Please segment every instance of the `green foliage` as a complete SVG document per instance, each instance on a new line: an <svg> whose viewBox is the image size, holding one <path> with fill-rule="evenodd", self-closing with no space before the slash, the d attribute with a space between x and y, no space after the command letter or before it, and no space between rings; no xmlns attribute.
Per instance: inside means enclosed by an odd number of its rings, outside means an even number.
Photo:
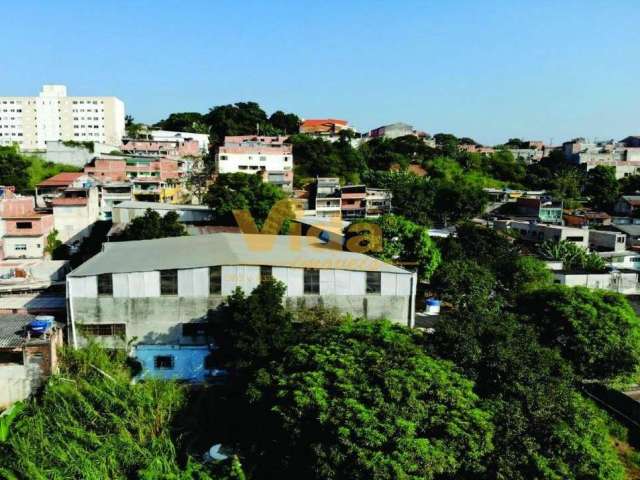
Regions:
<svg viewBox="0 0 640 480"><path fill-rule="evenodd" d="M142 240L159 238L183 236L187 235L185 227L180 221L178 214L174 211L169 211L162 218L156 210L147 209L143 216L134 219L129 223L125 229L117 238L117 240L125 241L134 240Z"/></svg>
<svg viewBox="0 0 640 480"><path fill-rule="evenodd" d="M576 270L594 273L603 272L607 270L606 264L603 258L596 254L574 243L563 240L559 241L547 240L538 247L539 254L545 259L563 262L563 269L570 271L576 271Z"/></svg>
<svg viewBox="0 0 640 480"><path fill-rule="evenodd" d="M46 236L46 243L44 248L44 252L50 255L52 259L56 260L65 258L67 253L64 249L62 241L57 237L59 233L55 228Z"/></svg>
<svg viewBox="0 0 640 480"><path fill-rule="evenodd" d="M590 199L591 204L594 208L602 210L611 210L619 195L619 185L615 175L615 167L599 165L588 171L586 177L586 182L584 188L584 192Z"/></svg>
<svg viewBox="0 0 640 480"><path fill-rule="evenodd" d="M280 110L273 113L269 118L269 122L272 127L276 129L282 134L294 134L298 132L299 126L301 122L300 118L296 115L292 113L286 113Z"/></svg>
<svg viewBox="0 0 640 480"><path fill-rule="evenodd" d="M370 218L364 219L363 223L373 223L381 226L383 238L381 252L371 252L372 255L386 262L395 264L400 263L412 268L415 264L419 278L423 280L428 280L440 263L441 259L440 253L428 234L428 229L408 220L401 216L392 214L388 214L377 218Z"/></svg>
<svg viewBox="0 0 640 480"><path fill-rule="evenodd" d="M343 137L334 143L321 138L302 134L289 136L288 142L292 144L295 161L295 175L303 177L340 177L344 178L358 174L365 170L365 165L361 153L352 147L347 138Z"/></svg>
<svg viewBox="0 0 640 480"><path fill-rule="evenodd" d="M178 113L172 113L165 119L161 120L154 125L155 128L172 131L199 133L208 133L208 128L204 122L204 115L197 112L180 112Z"/></svg>
<svg viewBox="0 0 640 480"><path fill-rule="evenodd" d="M256 134L259 127L262 134L269 134L264 128L268 122L266 114L256 102L237 102L239 103L218 106L211 108L209 112L204 115L204 122L209 128L212 144L219 145L223 143L225 136L232 135L247 135Z"/></svg>
<svg viewBox="0 0 640 480"><path fill-rule="evenodd" d="M178 459L178 445L173 440L172 423L185 404L185 389L174 382L152 381L131 385L125 352L110 354L95 344L84 349L62 351L62 372L49 380L39 398L30 400L21 415L14 420L8 441L0 446L0 472L5 478L36 479L90 478L95 479L188 479L195 478L203 480L242 478L225 473L220 475L214 473L214 467L200 465L188 458L183 469Z"/></svg>
<svg viewBox="0 0 640 480"><path fill-rule="evenodd" d="M496 279L491 271L470 260L453 260L443 262L436 271L432 281L433 291L444 301L449 303L458 309L467 309L474 308L474 304L484 303L492 294L496 287Z"/></svg>
<svg viewBox="0 0 640 480"><path fill-rule="evenodd" d="M66 140L68 141L63 141L62 144L68 147L83 148L87 150L92 153L94 152L95 146L95 142L91 141L82 141Z"/></svg>
<svg viewBox="0 0 640 480"><path fill-rule="evenodd" d="M521 314L522 321L531 325L536 331L541 344L558 349L566 360L571 363L576 373L587 379L607 380L619 375L629 374L635 371L640 362L640 320L624 297L617 293L580 287L570 288L557 285L542 289L523 295L518 302L518 310Z"/></svg>
<svg viewBox="0 0 640 480"><path fill-rule="evenodd" d="M81 170L72 166L47 162L38 156L21 154L17 146L4 147L0 146L0 185L14 185L19 193L30 189L34 189L37 184L50 177L62 172L76 172Z"/></svg>
<svg viewBox="0 0 640 480"><path fill-rule="evenodd" d="M213 210L214 223L226 225L236 225L232 210L248 210L252 215L257 225L261 226L267 218L270 211L276 201L285 198L285 194L278 186L262 181L259 175L250 175L242 173L234 173L230 174L221 174L217 176L215 183L211 185L204 199L205 203Z"/></svg>
<svg viewBox="0 0 640 480"><path fill-rule="evenodd" d="M12 423L20 413L24 410L25 406L24 402L16 402L10 407L6 410L0 414L0 443L4 443L8 440Z"/></svg>
<svg viewBox="0 0 640 480"><path fill-rule="evenodd" d="M545 263L537 258L532 256L520 256L515 262L513 272L513 282L512 287L517 293L531 291L546 287L553 284L554 277L552 273L547 267Z"/></svg>

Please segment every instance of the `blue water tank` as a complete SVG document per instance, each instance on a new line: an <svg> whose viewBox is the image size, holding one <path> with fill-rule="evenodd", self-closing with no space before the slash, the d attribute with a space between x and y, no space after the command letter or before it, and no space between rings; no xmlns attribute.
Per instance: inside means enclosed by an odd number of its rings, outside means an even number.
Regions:
<svg viewBox="0 0 640 480"><path fill-rule="evenodd" d="M28 324L28 329L32 334L37 335L41 335L45 333L52 328L54 320L53 316L46 315L36 316L36 318Z"/></svg>
<svg viewBox="0 0 640 480"><path fill-rule="evenodd" d="M430 298L426 300L425 305L425 313L429 315L438 315L440 312L441 302L438 300L434 298Z"/></svg>

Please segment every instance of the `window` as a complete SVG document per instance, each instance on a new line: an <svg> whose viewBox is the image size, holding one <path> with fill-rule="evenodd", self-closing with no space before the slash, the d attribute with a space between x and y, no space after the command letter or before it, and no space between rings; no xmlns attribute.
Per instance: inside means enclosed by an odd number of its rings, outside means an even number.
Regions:
<svg viewBox="0 0 640 480"><path fill-rule="evenodd" d="M14 247L15 250L18 251L26 251L27 249L27 245L25 244L16 244Z"/></svg>
<svg viewBox="0 0 640 480"><path fill-rule="evenodd" d="M319 275L319 270L312 268L304 268L304 294L319 294L319 288L320 284Z"/></svg>
<svg viewBox="0 0 640 480"><path fill-rule="evenodd" d="M366 294L381 294L381 272L366 272Z"/></svg>
<svg viewBox="0 0 640 480"><path fill-rule="evenodd" d="M273 279L272 272L272 267L270 266L260 266L260 283L264 283L269 281Z"/></svg>
<svg viewBox="0 0 640 480"><path fill-rule="evenodd" d="M113 291L112 274L101 274L97 276L97 285L98 295L102 295L109 296L113 295Z"/></svg>
<svg viewBox="0 0 640 480"><path fill-rule="evenodd" d="M221 267L219 266L209 267L209 293L212 295L221 295Z"/></svg>
<svg viewBox="0 0 640 480"><path fill-rule="evenodd" d="M209 331L209 324L204 322L198 322L196 323L186 323L182 324L182 336L186 337L190 337L203 336L208 335Z"/></svg>
<svg viewBox="0 0 640 480"><path fill-rule="evenodd" d="M174 356L170 355L163 355L159 356L154 356L154 369L161 369L172 370L174 367Z"/></svg>
<svg viewBox="0 0 640 480"><path fill-rule="evenodd" d="M624 237L618 237L617 240L618 243L625 243L626 238Z"/></svg>
<svg viewBox="0 0 640 480"><path fill-rule="evenodd" d="M126 332L126 328L125 324L82 324L77 326L81 333L86 336L125 336Z"/></svg>
<svg viewBox="0 0 640 480"><path fill-rule="evenodd" d="M164 270L160 271L160 291L161 295L177 295L178 291L178 279L177 270L173 269L174 270Z"/></svg>
<svg viewBox="0 0 640 480"><path fill-rule="evenodd" d="M566 237L566 240L570 242L582 242L584 239L584 237L580 236L570 236Z"/></svg>
<svg viewBox="0 0 640 480"><path fill-rule="evenodd" d="M32 227L32 222L16 222L16 228L19 229L31 229Z"/></svg>

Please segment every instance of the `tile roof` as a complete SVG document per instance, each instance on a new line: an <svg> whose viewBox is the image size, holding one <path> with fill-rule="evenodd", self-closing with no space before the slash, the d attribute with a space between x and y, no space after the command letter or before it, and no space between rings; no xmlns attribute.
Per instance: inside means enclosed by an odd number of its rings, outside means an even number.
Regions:
<svg viewBox="0 0 640 480"><path fill-rule="evenodd" d="M62 172L41 182L37 185L38 187L49 186L64 186L68 185L72 183L79 178L85 174L82 172Z"/></svg>
<svg viewBox="0 0 640 480"><path fill-rule="evenodd" d="M53 199L51 203L53 207L60 206L82 206L87 205L87 198L81 198L78 197L74 198L57 198Z"/></svg>
<svg viewBox="0 0 640 480"><path fill-rule="evenodd" d="M345 126L349 123L345 120L328 118L329 119L310 119L302 121L302 126L306 127L315 126L320 126L330 124L343 125Z"/></svg>

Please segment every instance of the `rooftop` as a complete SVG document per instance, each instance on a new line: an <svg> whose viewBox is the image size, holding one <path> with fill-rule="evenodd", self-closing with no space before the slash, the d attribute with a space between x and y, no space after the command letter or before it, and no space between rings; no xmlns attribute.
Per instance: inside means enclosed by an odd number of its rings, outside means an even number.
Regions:
<svg viewBox="0 0 640 480"><path fill-rule="evenodd" d="M41 182L37 185L38 187L57 186L66 186L71 184L79 178L85 174L81 172L62 172Z"/></svg>
<svg viewBox="0 0 640 480"><path fill-rule="evenodd" d="M338 250L314 237L278 235L218 233L217 234L110 243L104 244L104 250L73 271L67 276L76 277L89 276L108 273L121 273L179 269L201 268L219 265L244 265L301 268L317 268L359 271L376 271L392 273L409 274L407 271L363 254Z"/></svg>
<svg viewBox="0 0 640 480"><path fill-rule="evenodd" d="M210 210L208 206L202 205L180 204L172 204L157 202L150 202L129 200L127 201L123 201L112 208L146 209L157 210L187 210L206 211Z"/></svg>
<svg viewBox="0 0 640 480"><path fill-rule="evenodd" d="M32 345L37 344L47 344L50 340L45 337L30 337L27 332L27 325L36 317L30 315L22 314L13 314L9 315L0 315L0 348L16 348L28 343Z"/></svg>

